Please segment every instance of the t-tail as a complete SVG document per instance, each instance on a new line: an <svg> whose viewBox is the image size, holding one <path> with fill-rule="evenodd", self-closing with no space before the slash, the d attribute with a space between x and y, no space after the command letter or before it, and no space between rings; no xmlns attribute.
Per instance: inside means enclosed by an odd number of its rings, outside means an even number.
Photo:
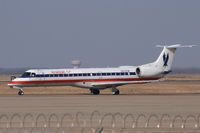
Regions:
<svg viewBox="0 0 200 133"><path fill-rule="evenodd" d="M174 45L166 46L157 45L157 47L163 47L163 49L161 53L155 62L139 66L136 70L137 75L140 77L144 78L149 77L162 77L170 72L171 72L171 68L175 52L177 48L181 48L183 47L188 48L196 46L194 45L185 45L178 44Z"/></svg>

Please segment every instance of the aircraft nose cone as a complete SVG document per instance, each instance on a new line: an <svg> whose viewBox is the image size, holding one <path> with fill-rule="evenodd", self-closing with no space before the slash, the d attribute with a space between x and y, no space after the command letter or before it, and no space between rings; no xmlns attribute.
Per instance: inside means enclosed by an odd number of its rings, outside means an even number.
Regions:
<svg viewBox="0 0 200 133"><path fill-rule="evenodd" d="M12 86L13 85L13 81L10 81L8 84L8 86Z"/></svg>

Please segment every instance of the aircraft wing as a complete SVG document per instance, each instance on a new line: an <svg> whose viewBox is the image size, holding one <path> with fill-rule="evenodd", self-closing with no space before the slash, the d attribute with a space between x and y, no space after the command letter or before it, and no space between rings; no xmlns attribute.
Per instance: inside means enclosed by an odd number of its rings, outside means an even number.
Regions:
<svg viewBox="0 0 200 133"><path fill-rule="evenodd" d="M126 81L112 82L102 82L92 83L92 86L95 88L106 88L115 87L127 84L142 84L147 83L158 82L161 80L147 80L143 81Z"/></svg>

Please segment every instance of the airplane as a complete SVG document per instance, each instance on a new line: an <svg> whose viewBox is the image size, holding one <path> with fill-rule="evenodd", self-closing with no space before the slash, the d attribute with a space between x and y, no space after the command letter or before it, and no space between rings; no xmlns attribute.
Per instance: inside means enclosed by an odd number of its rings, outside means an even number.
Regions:
<svg viewBox="0 0 200 133"><path fill-rule="evenodd" d="M137 66L121 66L114 68L88 68L66 69L31 69L26 71L25 73L18 77L11 77L11 81L7 84L11 88L19 90L18 95L24 95L23 87L28 87L51 86L74 86L89 89L92 94L96 95L100 94L100 90L111 88L113 95L117 95L121 93L116 87L128 84L139 84L155 82L161 81L159 79L163 77L167 74L171 72L171 68L174 55L177 48L186 47L192 47L196 45L188 45L174 44L176 45L165 46L157 45L157 47L163 47L163 49L157 60L151 63L143 65Z"/></svg>

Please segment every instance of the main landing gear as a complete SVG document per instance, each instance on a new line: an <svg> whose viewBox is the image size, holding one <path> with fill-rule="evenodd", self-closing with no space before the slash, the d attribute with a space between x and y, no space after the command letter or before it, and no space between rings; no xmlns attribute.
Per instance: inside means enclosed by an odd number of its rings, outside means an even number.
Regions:
<svg viewBox="0 0 200 133"><path fill-rule="evenodd" d="M119 95L120 93L120 92L117 88L113 87L112 90L112 94L115 95Z"/></svg>
<svg viewBox="0 0 200 133"><path fill-rule="evenodd" d="M99 95L100 94L100 90L99 89L91 88L90 90L93 95ZM112 90L112 94L115 95L119 95L120 93L120 92L117 88L113 87Z"/></svg>
<svg viewBox="0 0 200 133"><path fill-rule="evenodd" d="M20 89L18 93L18 95L24 95L24 93L22 89Z"/></svg>
<svg viewBox="0 0 200 133"><path fill-rule="evenodd" d="M99 89L95 89L91 88L90 90L93 95L99 95L100 93Z"/></svg>

